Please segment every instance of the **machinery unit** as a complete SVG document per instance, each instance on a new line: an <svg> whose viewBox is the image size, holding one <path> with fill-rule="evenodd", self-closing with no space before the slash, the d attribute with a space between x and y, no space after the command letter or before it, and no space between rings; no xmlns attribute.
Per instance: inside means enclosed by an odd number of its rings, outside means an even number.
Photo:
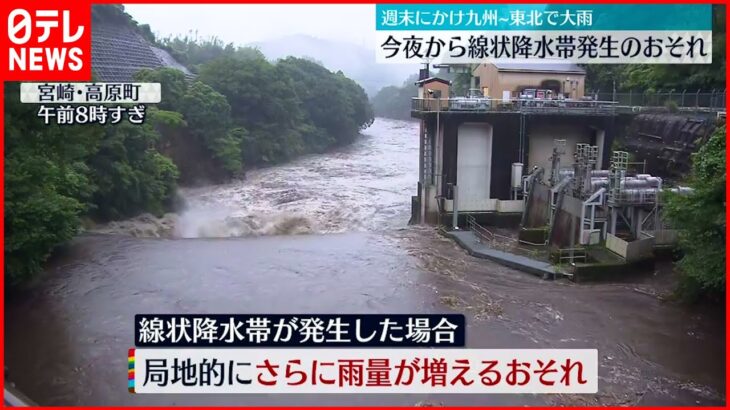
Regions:
<svg viewBox="0 0 730 410"><path fill-rule="evenodd" d="M662 179L643 172L632 173L629 167L640 168L643 163L629 163L629 153L622 151L613 151L611 158L610 169L596 169L599 147L580 143L576 145L574 161L571 167L561 166L561 158L565 153L565 140L555 138L552 151L550 177L547 183L550 193L548 214L549 230L555 229L555 214L561 207L565 196L570 196L572 205L579 199L580 215L573 214L579 221L579 226L576 232L577 236L573 242L583 245L599 243L607 238L607 234L616 235L620 233L623 238L645 239L649 233L663 229L660 215L662 184ZM527 204L531 184L543 184L542 180L532 177L537 173L533 170L528 177L523 179L525 199ZM686 194L692 190L683 186L671 189L675 193ZM578 209L576 204L569 207L575 213ZM513 167L513 187L515 184L515 176Z"/></svg>

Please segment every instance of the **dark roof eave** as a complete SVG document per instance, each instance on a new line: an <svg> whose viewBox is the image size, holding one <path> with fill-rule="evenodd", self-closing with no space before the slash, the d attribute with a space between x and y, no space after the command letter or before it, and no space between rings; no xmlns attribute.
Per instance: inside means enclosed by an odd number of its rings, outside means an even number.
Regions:
<svg viewBox="0 0 730 410"><path fill-rule="evenodd" d="M586 72L581 70L551 70L529 69L525 69L505 68L499 69L498 67L497 71L500 72L528 73L533 73L556 74L554 73L563 74L569 74L586 75Z"/></svg>
<svg viewBox="0 0 730 410"><path fill-rule="evenodd" d="M450 81L436 77L430 77L425 79L417 81L413 84L417 85L421 85L432 82L439 82L447 85L451 85L451 81Z"/></svg>

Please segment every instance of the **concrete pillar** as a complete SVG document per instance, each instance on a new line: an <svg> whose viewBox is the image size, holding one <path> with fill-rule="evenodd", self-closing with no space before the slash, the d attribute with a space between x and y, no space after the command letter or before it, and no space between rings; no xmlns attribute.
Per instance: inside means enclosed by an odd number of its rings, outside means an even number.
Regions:
<svg viewBox="0 0 730 410"><path fill-rule="evenodd" d="M458 200L458 186L454 184L453 189L453 198L452 221L452 226L454 230L458 230L458 209L459 205Z"/></svg>
<svg viewBox="0 0 730 410"><path fill-rule="evenodd" d="M425 188L426 182L424 177L425 165L424 156L425 158L425 134L426 130L425 121L421 119L419 133L419 193L418 191L420 209L419 214L419 223L422 224L425 222L426 196Z"/></svg>

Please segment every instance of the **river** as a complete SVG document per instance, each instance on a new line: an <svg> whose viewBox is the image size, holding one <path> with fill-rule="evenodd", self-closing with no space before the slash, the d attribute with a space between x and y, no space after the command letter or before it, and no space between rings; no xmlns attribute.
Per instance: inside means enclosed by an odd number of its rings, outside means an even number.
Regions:
<svg viewBox="0 0 730 410"><path fill-rule="evenodd" d="M54 256L39 283L29 290L8 295L6 302L6 362L8 379L32 399L43 405L374 405L723 405L725 400L725 318L717 311L683 307L653 295L667 291L673 269L660 265L657 271L622 283L577 285L566 281L546 281L469 255L431 228L406 226L418 175L418 123L378 119L354 144L327 154L308 156L288 164L249 172L245 180L217 186L183 190L186 210L160 218L145 216L100 227L77 238ZM599 393L595 395L282 395L133 395L126 391L126 351L133 346L133 318L135 313L232 313L253 313L466 313L468 347L486 348L597 348L599 353Z"/></svg>

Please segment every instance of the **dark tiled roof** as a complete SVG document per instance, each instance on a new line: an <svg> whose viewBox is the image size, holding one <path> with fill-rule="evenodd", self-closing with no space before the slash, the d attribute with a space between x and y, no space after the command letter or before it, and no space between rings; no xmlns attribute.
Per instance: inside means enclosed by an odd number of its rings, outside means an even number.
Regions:
<svg viewBox="0 0 730 410"><path fill-rule="evenodd" d="M189 75L191 74L163 50L159 50L167 56L154 51L148 42L139 34L128 26L104 23L92 24L92 70L97 80L105 82L129 82L133 80L133 75L140 70L146 68L156 68L168 66L179 69Z"/></svg>
<svg viewBox="0 0 730 410"><path fill-rule="evenodd" d="M451 84L451 82L447 80L441 78L435 77L429 77L415 82L416 85L421 85L426 83L435 82L440 82L449 85Z"/></svg>
<svg viewBox="0 0 730 410"><path fill-rule="evenodd" d="M574 63L558 61L552 62L553 61L534 63L536 62L524 62L512 61L508 62L496 61L492 63L501 71L513 71L536 72L557 72L581 74L585 74L585 70L581 67Z"/></svg>

